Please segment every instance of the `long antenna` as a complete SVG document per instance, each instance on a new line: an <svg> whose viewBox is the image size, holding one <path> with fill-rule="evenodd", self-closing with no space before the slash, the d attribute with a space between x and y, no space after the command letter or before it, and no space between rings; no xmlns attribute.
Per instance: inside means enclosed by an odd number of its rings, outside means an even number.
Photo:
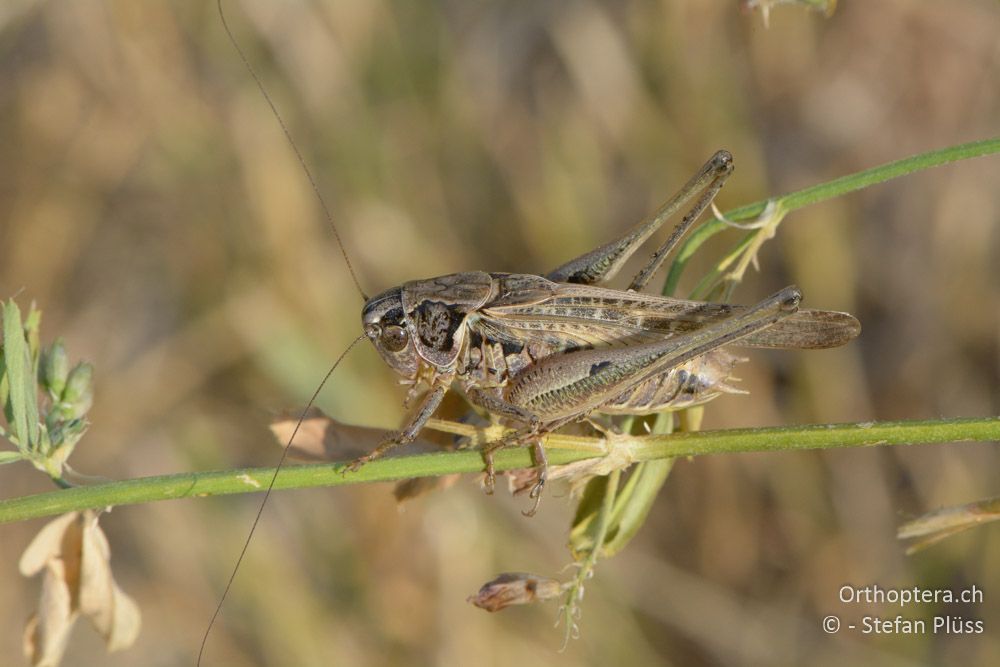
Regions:
<svg viewBox="0 0 1000 667"><path fill-rule="evenodd" d="M233 584L241 564L247 552L267 502L275 484L277 476L282 468L291 445L309 411L323 388L337 367L358 342L366 337L362 334L352 341L345 351L341 354L320 383L309 400L307 405L300 416L284 449L268 485L250 530L227 582L221 597L202 638L195 667L200 667L208 638L216 620L220 614L224 603Z"/></svg>
<svg viewBox="0 0 1000 667"><path fill-rule="evenodd" d="M329 225L337 242L343 258L355 285L362 298L367 301L369 297L362 288L360 282L335 223L332 215L322 195L314 177L271 97L235 38L229 26L223 9L222 0L217 0L218 13L226 35L254 81L278 122L285 137L298 160L320 204Z"/></svg>

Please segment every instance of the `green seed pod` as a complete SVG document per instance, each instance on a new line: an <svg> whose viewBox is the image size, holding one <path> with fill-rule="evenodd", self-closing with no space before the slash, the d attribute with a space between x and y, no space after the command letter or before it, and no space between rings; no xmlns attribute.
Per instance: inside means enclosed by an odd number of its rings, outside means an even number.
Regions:
<svg viewBox="0 0 1000 667"><path fill-rule="evenodd" d="M84 416L92 405L92 382L93 368L91 364L84 362L80 362L70 372L62 395L61 404L62 415L66 419L75 419Z"/></svg>
<svg viewBox="0 0 1000 667"><path fill-rule="evenodd" d="M60 337L52 345L43 352L40 377L43 386L54 400L59 400L63 393L66 386L69 373L69 362L64 342Z"/></svg>

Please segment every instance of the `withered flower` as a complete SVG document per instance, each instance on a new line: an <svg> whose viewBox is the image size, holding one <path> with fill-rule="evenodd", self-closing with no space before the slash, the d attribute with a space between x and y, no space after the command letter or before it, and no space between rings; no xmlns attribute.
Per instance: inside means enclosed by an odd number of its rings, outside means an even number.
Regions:
<svg viewBox="0 0 1000 667"><path fill-rule="evenodd" d="M475 595L468 597L467 601L478 607L490 612L498 611L508 606L518 604L528 604L536 601L554 598L560 595L565 588L562 582L528 573L502 573L492 580L483 585Z"/></svg>
<svg viewBox="0 0 1000 667"><path fill-rule="evenodd" d="M43 573L39 609L29 618L24 635L24 651L34 667L55 667L61 661L74 622L80 614L88 618L105 640L108 651L116 651L130 646L138 635L140 624L140 614L135 602L118 587L111 574L109 544L98 524L98 513L89 510L65 514L44 526L22 555L18 568L25 577Z"/></svg>

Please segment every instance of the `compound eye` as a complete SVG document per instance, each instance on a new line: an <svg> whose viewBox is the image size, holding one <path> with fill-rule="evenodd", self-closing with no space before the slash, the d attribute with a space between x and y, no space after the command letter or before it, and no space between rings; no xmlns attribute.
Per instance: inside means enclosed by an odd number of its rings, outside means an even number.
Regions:
<svg viewBox="0 0 1000 667"><path fill-rule="evenodd" d="M381 335L380 341L385 348L392 352L398 352L404 349L408 343L408 333L403 327L393 325L385 327Z"/></svg>

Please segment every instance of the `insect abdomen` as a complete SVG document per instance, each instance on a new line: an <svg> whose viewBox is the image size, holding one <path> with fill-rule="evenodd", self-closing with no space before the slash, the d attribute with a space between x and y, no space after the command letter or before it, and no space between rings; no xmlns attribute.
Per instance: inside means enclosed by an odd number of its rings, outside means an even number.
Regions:
<svg viewBox="0 0 1000 667"><path fill-rule="evenodd" d="M719 350L650 378L598 408L599 412L610 414L644 414L671 409L681 409L704 403L723 393L746 393L730 384L736 380L730 375L736 363L745 360L724 350Z"/></svg>

